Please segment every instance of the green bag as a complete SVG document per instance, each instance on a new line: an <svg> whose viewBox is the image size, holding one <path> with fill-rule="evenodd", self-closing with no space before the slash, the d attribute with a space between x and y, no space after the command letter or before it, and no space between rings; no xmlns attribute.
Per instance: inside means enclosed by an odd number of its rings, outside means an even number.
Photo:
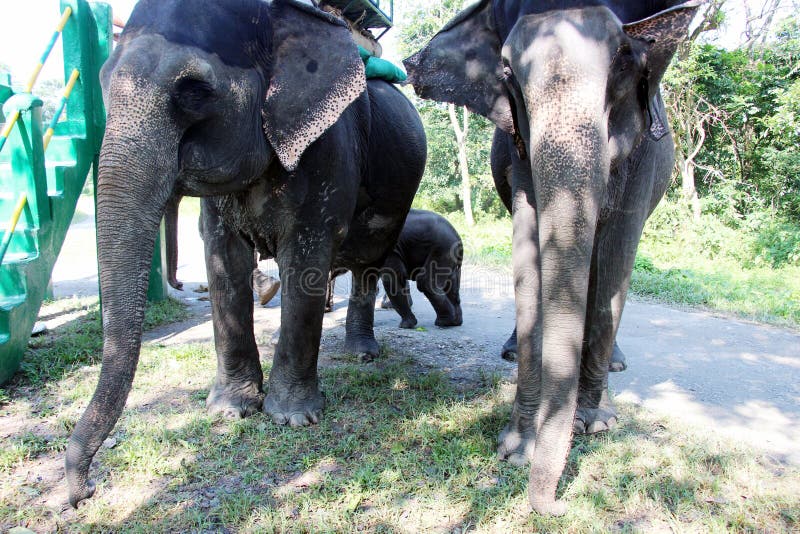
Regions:
<svg viewBox="0 0 800 534"><path fill-rule="evenodd" d="M406 73L389 61L375 57L362 47L358 47L362 62L363 60L365 64L366 79L381 79L393 83L397 83L405 81L407 77Z"/></svg>

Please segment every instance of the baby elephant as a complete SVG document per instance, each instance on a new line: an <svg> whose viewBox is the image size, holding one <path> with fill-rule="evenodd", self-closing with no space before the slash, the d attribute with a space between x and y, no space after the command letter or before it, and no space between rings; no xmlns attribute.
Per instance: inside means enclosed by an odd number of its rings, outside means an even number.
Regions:
<svg viewBox="0 0 800 534"><path fill-rule="evenodd" d="M414 328L418 322L411 309L408 281L416 281L417 287L432 304L437 314L436 325L441 327L460 326L462 322L462 313L459 294L463 250L461 238L454 228L444 217L429 211L411 209L408 215L397 243L385 261L381 275L384 288L394 308L402 318L400 328Z"/></svg>

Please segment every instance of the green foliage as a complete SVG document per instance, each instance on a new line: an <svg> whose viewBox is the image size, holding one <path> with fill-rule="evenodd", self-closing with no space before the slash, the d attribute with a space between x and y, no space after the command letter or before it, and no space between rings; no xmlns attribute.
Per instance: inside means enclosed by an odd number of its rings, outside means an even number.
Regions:
<svg viewBox="0 0 800 534"><path fill-rule="evenodd" d="M463 204L461 197L461 178L458 163L458 152L455 136L445 104L417 99L416 104L425 127L428 143L428 156L426 168L415 202L415 206L443 213L452 213L462 210ZM496 217L503 215L506 211L495 191L494 184L489 164L490 158L491 140L494 130L492 123L479 115L471 114L467 143L468 166L472 184L472 204L476 215L481 213Z"/></svg>
<svg viewBox="0 0 800 534"><path fill-rule="evenodd" d="M750 50L740 49L729 50L709 44L695 44L673 64L664 79L665 95L669 108L673 110L671 119L678 150L685 155L695 149L687 134L690 128L700 122L704 122L705 141L696 157L697 168L705 173L696 185L700 197L714 197L704 208L729 219L734 212L739 218L768 207L787 217L800 218L800 84L800 24L796 17L785 20L772 38Z"/></svg>
<svg viewBox="0 0 800 534"><path fill-rule="evenodd" d="M758 320L793 325L800 325L800 226L770 212L755 212L741 220L734 220L732 226L720 217L706 213L697 221L693 221L689 208L679 202L666 200L661 203L648 221L639 248L631 284L632 293L666 302L705 307L734 313Z"/></svg>
<svg viewBox="0 0 800 534"><path fill-rule="evenodd" d="M456 138L448 113L447 105L412 97L424 124L428 143L428 157L426 169L414 206L443 213L453 213L463 209L463 204ZM495 127L489 120L475 114L470 114L467 141L467 159L472 188L472 204L475 214L485 213L495 217L500 216L506 211L495 192L489 164L491 141ZM439 2L422 2L417 0L409 2L397 28L399 32L399 50L403 56L409 56L424 46L442 26L460 11L465 4L464 0L443 0ZM457 113L461 119L462 110Z"/></svg>

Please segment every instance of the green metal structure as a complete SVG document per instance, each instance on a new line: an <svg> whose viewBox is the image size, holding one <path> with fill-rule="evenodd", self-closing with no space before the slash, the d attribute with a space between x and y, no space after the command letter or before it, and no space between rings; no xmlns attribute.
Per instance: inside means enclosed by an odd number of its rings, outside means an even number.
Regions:
<svg viewBox="0 0 800 534"><path fill-rule="evenodd" d="M16 92L11 86L9 75L0 74L0 101L7 140L0 140L0 227L7 245L0 267L0 384L6 382L18 369L42 302L46 295L51 274L73 216L78 198L91 171L96 184L99 153L105 125L105 116L99 84L99 71L112 46L112 17L110 5L102 3L90 3L85 0L60 0L63 29L61 37L64 53L64 80L70 79L76 69L80 75L66 98L66 120L53 123L47 138L49 145L45 153L41 115L43 102L35 96L34 82L41 64L37 68L25 92ZM167 296L164 253L155 254L149 295L153 301ZM43 58L42 64L58 35L54 36ZM157 252L161 252L163 239L159 239Z"/></svg>
<svg viewBox="0 0 800 534"><path fill-rule="evenodd" d="M340 10L343 16L352 22L357 26L364 29L379 28L383 28L384 32L379 35L378 40L387 31L392 27L394 12L393 0L322 0L322 3L332 6Z"/></svg>

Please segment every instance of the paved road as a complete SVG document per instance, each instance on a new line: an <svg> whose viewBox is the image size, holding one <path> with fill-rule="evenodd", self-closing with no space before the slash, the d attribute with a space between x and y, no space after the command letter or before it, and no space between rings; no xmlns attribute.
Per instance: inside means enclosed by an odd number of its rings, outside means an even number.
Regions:
<svg viewBox="0 0 800 534"><path fill-rule="evenodd" d="M655 304L632 301L627 304L618 339L628 358L629 370L611 375L611 386L618 397L753 444L778 459L800 464L800 333L721 317L706 312L686 311ZM380 342L414 344L429 348L416 356L422 365L441 368L457 378L493 371L511 377L516 366L500 360L498 353L513 324L513 288L508 274L471 267L464 271L462 293L465 324L460 328L442 330L433 326L434 312L422 295L414 292L415 312L426 331L401 331L396 328L399 319L392 311L376 311L376 334ZM172 292L176 297L186 299L193 305L198 315L185 331L156 332L166 342L202 341L211 339L209 307L193 289L205 281L202 248L193 217L182 217L179 278L185 282L185 292ZM91 217L72 228L54 273L54 289L57 296L97 293ZM336 286L336 311L325 316L325 339L340 339L346 310L347 282L343 281ZM279 304L274 301L266 307L257 307L256 317L259 343L265 344L279 322ZM276 271L272 262L261 262L262 269Z"/></svg>

